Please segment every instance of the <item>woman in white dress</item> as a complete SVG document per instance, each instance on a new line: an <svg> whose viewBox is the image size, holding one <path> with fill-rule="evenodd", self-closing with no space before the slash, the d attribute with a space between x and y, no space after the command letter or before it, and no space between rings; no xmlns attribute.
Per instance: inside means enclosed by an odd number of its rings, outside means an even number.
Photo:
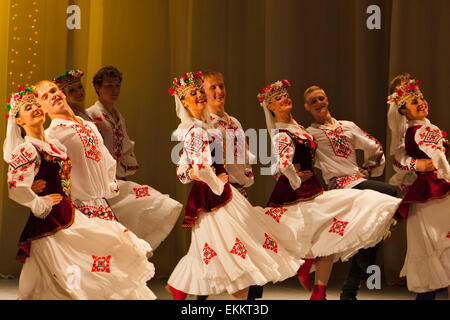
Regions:
<svg viewBox="0 0 450 320"><path fill-rule="evenodd" d="M173 86L169 91L175 98L177 116L182 120L178 130L184 131L184 147L180 162L183 166L182 173L187 172L190 181L194 181L185 208L183 227L192 229L191 244L188 252L177 264L168 281L170 291L177 300L186 299L186 294L201 295L215 295L226 291L235 299L246 299L249 285L264 285L270 281L275 282L284 280L294 275L301 264L302 260L288 253L279 242L279 238L274 236L267 225L277 223L265 214L255 210L240 192L235 189L228 181L228 175L221 161L217 161L211 145L215 139L207 130L209 129L205 95L202 85L202 72L184 74L180 79L175 78ZM222 144L218 143L215 148L220 148ZM189 171L184 167L189 165ZM181 181L186 177L180 177Z"/></svg>
<svg viewBox="0 0 450 320"><path fill-rule="evenodd" d="M118 223L113 224L97 219L89 219L72 205L70 180L71 162L67 155L66 148L57 141L46 137L43 126L45 114L31 89L22 87L10 98L7 134L4 144L4 160L9 163L8 180L8 189L10 198L19 203L30 208L32 212L20 237L18 259L24 264L19 281L18 299L156 299L145 283L154 275L154 266L147 261L147 255L151 250L150 246ZM35 179L46 179L46 185L39 195L33 192L30 187ZM22 138L21 127L27 136Z"/></svg>
<svg viewBox="0 0 450 320"><path fill-rule="evenodd" d="M289 81L281 80L265 87L258 97L265 114L267 127L271 136L275 155L271 172L278 181L267 205L275 211L280 222L280 233L287 234L294 231L300 234L299 241L305 262L298 271L299 281L310 291L308 276L314 263L316 269L314 289L310 300L325 299L327 283L332 269L333 262L339 259L346 261L360 249L374 246L385 237L394 221L393 217L401 199L370 190L361 190L351 189L324 191L320 182L316 176L313 167L314 154L316 146L313 137L293 119L291 112L293 105L288 93ZM283 222L284 217L296 217L304 222L300 229L294 230L286 228Z"/></svg>
<svg viewBox="0 0 450 320"><path fill-rule="evenodd" d="M431 159L434 168L428 171L416 171L417 178L413 182L406 190L399 208L399 219L406 219L407 227L407 251L405 261L399 276L406 276L408 290L421 294L448 287L450 296L450 166L448 161L449 145L446 133L433 124L427 119L428 111L428 104L419 88L420 83L416 80L409 80L398 87L396 91L388 97L389 108L388 119L390 128L394 128L392 138L392 144L402 149L404 154L412 159ZM407 130L401 130L406 125ZM404 140L404 144L397 143Z"/></svg>

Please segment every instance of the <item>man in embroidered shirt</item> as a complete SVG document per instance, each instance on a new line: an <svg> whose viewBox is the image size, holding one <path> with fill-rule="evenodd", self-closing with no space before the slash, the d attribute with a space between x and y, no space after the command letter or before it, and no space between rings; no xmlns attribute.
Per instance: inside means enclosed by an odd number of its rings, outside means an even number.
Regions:
<svg viewBox="0 0 450 320"><path fill-rule="evenodd" d="M223 140L223 155L225 159L226 168L229 178L229 182L247 198L245 189L254 183L254 179L250 163L254 156L249 152L249 148L245 140L245 135L242 127L239 121L225 112L226 89L223 74L216 71L207 71L203 72L204 80L203 85L207 99L207 106L211 116L210 121L213 127L220 130ZM262 287L258 286L251 286L247 298L251 300L262 297ZM198 297L201 299L206 297Z"/></svg>
<svg viewBox="0 0 450 320"><path fill-rule="evenodd" d="M223 74L215 71L207 71L203 73L204 77L203 85L207 99L207 106L210 113L210 122L214 128L220 130L223 140L223 154L230 183L237 189L247 198L245 189L254 183L254 179L250 162L254 156L249 152L249 148L246 142L243 129L239 121L226 113L224 108L226 95L226 91Z"/></svg>
<svg viewBox="0 0 450 320"><path fill-rule="evenodd" d="M385 163L385 159L382 146L377 140L362 130L351 121L337 121L331 115L328 108L329 102L325 92L321 87L311 86L304 93L304 108L311 113L315 122L307 130L314 138L317 145L315 162L315 166L321 170L324 181L328 184L328 189L342 189L346 188L365 189L370 189L393 196L398 196L396 187L380 181L368 180L369 177L377 177L383 174ZM361 281L367 278L367 267L376 263L377 246L361 250L353 257L349 273L342 289L340 300L355 300ZM356 155L356 149L364 150L364 162L362 166L358 166Z"/></svg>

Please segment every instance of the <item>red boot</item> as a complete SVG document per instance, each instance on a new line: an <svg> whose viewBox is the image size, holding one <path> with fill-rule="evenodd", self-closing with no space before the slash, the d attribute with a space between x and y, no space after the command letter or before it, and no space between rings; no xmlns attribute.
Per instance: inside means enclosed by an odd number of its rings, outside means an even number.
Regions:
<svg viewBox="0 0 450 320"><path fill-rule="evenodd" d="M173 300L185 300L187 296L187 294L181 291L176 289L173 287L169 285L168 284L165 288L167 289L165 290L172 294L173 298Z"/></svg>
<svg viewBox="0 0 450 320"><path fill-rule="evenodd" d="M306 290L311 291L311 286L309 282L309 275L311 267L315 260L316 259L311 259L305 258L302 260L305 260L304 264L299 268L297 272L299 281Z"/></svg>
<svg viewBox="0 0 450 320"><path fill-rule="evenodd" d="M326 297L326 288L328 288L324 285L314 285L313 292L310 298L310 300L327 300Z"/></svg>

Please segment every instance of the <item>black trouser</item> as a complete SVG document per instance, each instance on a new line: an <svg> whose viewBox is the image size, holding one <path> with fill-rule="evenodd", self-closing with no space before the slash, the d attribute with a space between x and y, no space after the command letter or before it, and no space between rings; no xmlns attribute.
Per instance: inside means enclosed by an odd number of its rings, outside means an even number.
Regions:
<svg viewBox="0 0 450 320"><path fill-rule="evenodd" d="M249 287L249 288L247 300L254 300L257 298L262 298L263 288L262 286L253 285ZM205 300L209 297L206 295L199 295L201 296L197 296L197 300Z"/></svg>
<svg viewBox="0 0 450 320"><path fill-rule="evenodd" d="M356 299L357 292L359 288L361 281L366 280L368 276L367 269L370 265L376 264L377 253L380 246L380 243L373 247L365 249L360 249L355 255L352 260L349 272L342 288L341 299ZM373 190L396 197L398 193L397 187L384 182L373 180L366 180L352 188L361 190L368 189Z"/></svg>

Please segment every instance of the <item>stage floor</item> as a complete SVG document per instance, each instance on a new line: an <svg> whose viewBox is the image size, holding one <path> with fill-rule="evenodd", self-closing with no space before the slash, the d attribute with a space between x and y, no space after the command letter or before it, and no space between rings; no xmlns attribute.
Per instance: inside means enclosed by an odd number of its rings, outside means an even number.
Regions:
<svg viewBox="0 0 450 320"><path fill-rule="evenodd" d="M257 300L308 300L310 296L310 292L308 292L301 287L296 278L291 278L281 283L273 284L267 284L264 288L264 293L263 298ZM406 287L400 286L389 286L383 283L380 290L370 290L364 285L362 285L358 295L358 300L415 300L415 294L408 291ZM16 299L18 287L18 279L2 279L0 282L0 300L12 300ZM155 294L158 300L170 300L171 296L164 289L167 279L153 279L148 282L148 285ZM327 295L327 300L339 300L340 288L344 279L332 279L329 284ZM209 296L209 300L229 300L230 296L227 294ZM439 292L437 296L437 300L447 300L447 292ZM188 300L195 300L196 296L188 296Z"/></svg>

